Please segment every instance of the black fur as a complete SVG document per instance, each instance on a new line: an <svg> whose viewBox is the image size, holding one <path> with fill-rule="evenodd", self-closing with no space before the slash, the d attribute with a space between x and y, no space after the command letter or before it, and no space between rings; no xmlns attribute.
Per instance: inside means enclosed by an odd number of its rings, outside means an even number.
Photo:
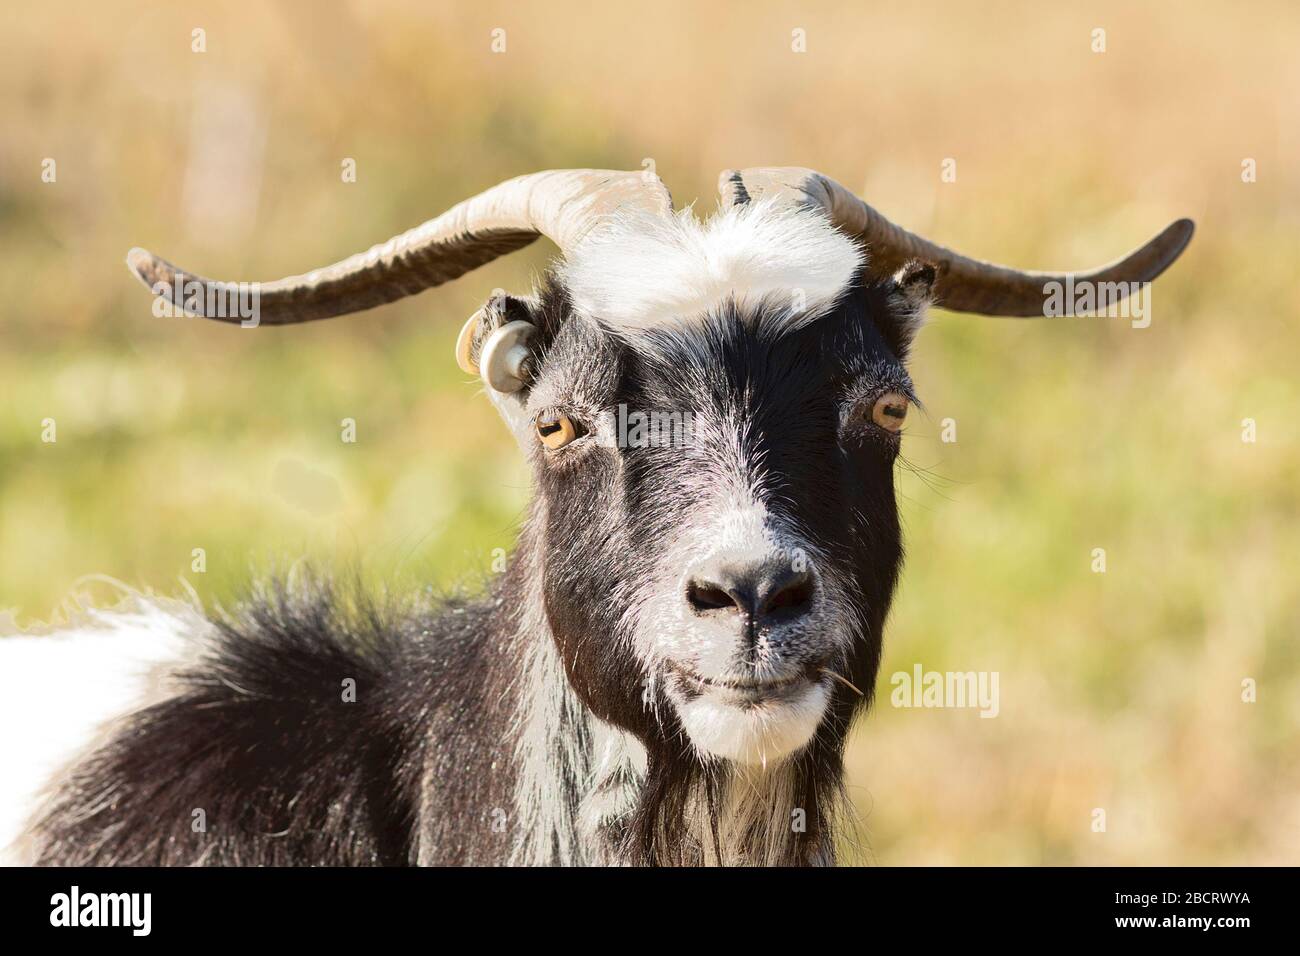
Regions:
<svg viewBox="0 0 1300 956"><path fill-rule="evenodd" d="M453 603L441 608L348 606L350 596L309 578L292 587L268 585L231 618L215 618L220 633L198 662L175 675L176 695L125 719L106 743L76 766L38 826L39 862L65 864L379 865L492 863L502 859L507 835L494 829L493 808L511 812L513 781L509 761L498 760L511 715L492 682L512 680L500 665L508 652L491 644L493 602ZM344 702L344 680L355 681L355 702ZM203 830L197 829L195 811L203 811Z"/></svg>

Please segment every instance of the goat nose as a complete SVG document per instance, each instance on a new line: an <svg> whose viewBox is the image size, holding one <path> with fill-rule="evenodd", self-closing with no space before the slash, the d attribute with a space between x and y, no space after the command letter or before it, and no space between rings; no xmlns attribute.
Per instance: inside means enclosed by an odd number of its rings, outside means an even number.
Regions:
<svg viewBox="0 0 1300 956"><path fill-rule="evenodd" d="M815 589L813 576L809 571L794 568L787 562L765 562L740 565L721 562L714 562L696 570L687 583L686 599L697 614L738 613L753 623L792 619L810 611Z"/></svg>

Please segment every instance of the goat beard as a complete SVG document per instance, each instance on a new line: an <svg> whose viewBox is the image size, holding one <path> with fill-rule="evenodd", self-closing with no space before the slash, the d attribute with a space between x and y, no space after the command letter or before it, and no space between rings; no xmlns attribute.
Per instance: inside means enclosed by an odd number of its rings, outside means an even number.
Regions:
<svg viewBox="0 0 1300 956"><path fill-rule="evenodd" d="M621 858L634 865L667 866L741 865L800 866L834 864L838 823L850 808L843 784L843 735L824 722L806 748L765 769L725 761L702 758L691 749L665 743L649 749L644 782L636 805L618 840Z"/></svg>

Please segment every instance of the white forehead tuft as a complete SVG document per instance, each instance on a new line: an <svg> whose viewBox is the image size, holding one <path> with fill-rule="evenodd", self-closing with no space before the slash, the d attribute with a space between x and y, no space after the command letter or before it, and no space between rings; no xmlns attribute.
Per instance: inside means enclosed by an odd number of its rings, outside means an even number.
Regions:
<svg viewBox="0 0 1300 956"><path fill-rule="evenodd" d="M726 209L701 222L689 207L668 218L634 211L618 217L589 235L566 259L558 270L576 309L617 331L682 325L732 297L741 305L764 301L787 308L790 323L797 327L819 316L844 291L866 258L858 244L835 228L822 213L784 203L760 201Z"/></svg>

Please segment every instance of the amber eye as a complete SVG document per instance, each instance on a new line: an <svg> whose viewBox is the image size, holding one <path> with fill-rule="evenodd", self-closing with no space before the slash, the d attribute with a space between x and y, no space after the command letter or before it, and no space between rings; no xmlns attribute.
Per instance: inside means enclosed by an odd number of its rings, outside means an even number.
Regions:
<svg viewBox="0 0 1300 956"><path fill-rule="evenodd" d="M908 407L908 399L899 392L888 392L876 399L872 412L872 420L879 426L890 432L896 432L900 430L904 422Z"/></svg>
<svg viewBox="0 0 1300 956"><path fill-rule="evenodd" d="M569 444L586 433L585 429L577 422L566 415L560 414L537 419L536 430L539 438L545 447L551 450L556 450Z"/></svg>

